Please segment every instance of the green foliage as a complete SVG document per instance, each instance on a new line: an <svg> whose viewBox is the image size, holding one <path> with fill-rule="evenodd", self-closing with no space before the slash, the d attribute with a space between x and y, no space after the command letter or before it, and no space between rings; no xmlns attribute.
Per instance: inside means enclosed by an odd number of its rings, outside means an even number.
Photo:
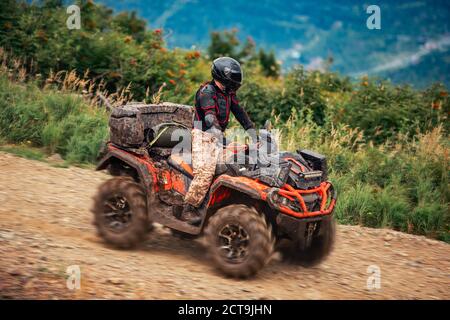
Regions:
<svg viewBox="0 0 450 320"><path fill-rule="evenodd" d="M82 14L82 25L80 30L69 30L66 26L67 14L64 7L52 4L48 1L27 3L9 0L1 3L0 25L2 26L0 34L0 44L6 51L23 60L23 64L29 72L41 75L41 79L46 79L52 71L67 70L76 70L78 74L88 73L90 78L97 82L102 81L102 86L111 92L127 87L131 83L130 89L135 99L143 100L148 92L153 95L165 81L169 86L168 90L174 90L177 98L185 97L194 85L190 80L188 69L193 70L200 55L198 51L169 51L164 47L163 30L146 30L145 21L137 17L135 13L120 13L114 16L112 10L100 4L95 4L91 1L78 1Z"/></svg>
<svg viewBox="0 0 450 320"><path fill-rule="evenodd" d="M230 56L242 63L248 63L257 62L261 68L262 74L267 77L272 77L276 78L279 77L281 67L277 61L273 51L267 53L264 49L260 48L257 54L255 50L256 46L252 38L248 37L242 46L241 43L237 35L238 31L238 29L226 30L222 32L211 32L210 44L207 50L210 58L213 59L224 56Z"/></svg>
<svg viewBox="0 0 450 320"><path fill-rule="evenodd" d="M43 82L54 70L76 70L78 74L86 74L97 86L112 92L128 87L134 100L149 99L165 83L163 99L192 104L194 95L199 85L210 77L208 65L211 59L224 55L229 55L243 62L245 75L244 85L238 94L241 101L257 124L262 125L272 111L286 121L294 108L297 112L311 114L313 121L330 129L332 125L345 124L363 131L365 139L381 144L398 133L406 134L410 137L442 124L446 134L449 128L448 115L450 111L450 101L447 89L438 83L421 92L406 86L395 86L388 82L365 78L355 85L347 78L330 72L306 71L301 67L290 71L283 77L279 77L280 69L273 52L265 52L262 48L256 53L256 45L250 37L243 42L239 40L237 29L211 33L211 41L208 49L209 59L203 59L198 51L189 51L178 49L170 51L165 48L163 40L164 30L147 30L144 20L140 19L135 12L114 14L111 9L91 1L79 1L83 15L81 30L70 30L65 27L67 14L60 1L23 2L9 0L1 2L0 25L0 45L7 51L22 59L27 71L33 74L40 74Z"/></svg>
<svg viewBox="0 0 450 320"><path fill-rule="evenodd" d="M450 202L449 137L450 100L447 88L438 83L421 92L408 86L395 86L389 82L363 77L358 84L346 77L326 71L308 71L298 67L281 76L274 52L256 51L256 45L250 38L241 44L236 30L212 33L208 60L198 51L165 48L163 40L164 30L148 30L144 21L133 12L114 14L110 8L87 1L78 1L83 13L82 30L68 30L65 26L67 15L61 1L32 2L5 0L0 3L0 140L2 144L11 143L44 148L49 153L57 152L72 163L94 163L101 144L108 136L107 113L85 100L79 91L71 91L55 82L55 74L62 70L74 70L92 83L93 91L100 89L112 94L128 87L134 100L149 101L163 84L162 100L193 104L194 95L200 84L210 78L210 59L224 55L231 56L242 62L245 74L244 83L237 95L254 122L261 125L271 117L282 133L281 147L290 151L305 147L327 155L330 177L340 194L335 214L342 223L359 224L374 227L387 227L449 241L450 220L448 208ZM5 52L19 58L5 61Z"/></svg>
<svg viewBox="0 0 450 320"><path fill-rule="evenodd" d="M3 98L0 102L0 136L9 143L33 145L39 147L45 147L49 153L59 153L70 162L79 163L90 163L95 162L100 146L108 136L107 115L102 111L89 106L81 97L72 93L55 92L51 90L40 91L35 84L30 83L25 86L9 82L2 74L0 78L0 93Z"/></svg>
<svg viewBox="0 0 450 320"><path fill-rule="evenodd" d="M417 130L425 131L435 126L448 116L449 103L446 91L440 86L435 86L423 92L414 91L410 86L394 86L385 81L370 81L366 79L359 85L348 103L342 104L338 114L335 119L347 123L353 127L357 127L363 130L365 134L376 142L382 142L400 132L411 135L415 134ZM439 94L445 95L439 99L436 92L440 88Z"/></svg>
<svg viewBox="0 0 450 320"><path fill-rule="evenodd" d="M24 145L0 145L0 151L2 151L14 154L20 157L33 160L39 160L41 161L45 159L45 152L35 148L31 148L30 146Z"/></svg>
<svg viewBox="0 0 450 320"><path fill-rule="evenodd" d="M260 49L258 54L260 63L261 65L264 76L269 77L273 77L277 78L280 74L280 66L276 60L275 53L272 51L268 53L267 53L262 49Z"/></svg>
<svg viewBox="0 0 450 320"><path fill-rule="evenodd" d="M228 31L228 30L221 32L212 32L211 35L210 44L208 48L208 53L211 59L215 59L222 56L228 56L237 58L238 56L237 48L240 43L237 37L237 31L236 29Z"/></svg>
<svg viewBox="0 0 450 320"><path fill-rule="evenodd" d="M46 115L43 111L42 103L40 100L40 93L37 87L30 83L24 87L15 85L9 82L7 78L3 76L0 79L0 136L10 141L19 142L24 142L29 141L35 144L39 144L41 137L43 126L47 119Z"/></svg>
<svg viewBox="0 0 450 320"><path fill-rule="evenodd" d="M262 124L271 116L272 110L275 107L268 101L272 101L272 97L269 96L270 93L262 87L259 83L255 82L248 82L239 90L240 103L246 110L252 120L260 124Z"/></svg>
<svg viewBox="0 0 450 320"><path fill-rule="evenodd" d="M139 42L144 41L145 37L146 24L145 20L138 18L135 11L130 12L132 13L124 12L120 13L114 17L112 23L115 29L122 33L127 34L131 36Z"/></svg>
<svg viewBox="0 0 450 320"><path fill-rule="evenodd" d="M447 241L450 224L450 215L448 209L450 202L449 182L450 176L448 152L450 142L441 125L426 133L419 134L412 140L398 133L391 141L377 146L371 143L365 144L360 131L343 126L328 130L311 122L299 115L294 114L287 122L278 120L274 122L282 131L282 147L289 150L306 149L316 150L326 155L330 171L330 180L334 183L338 193L338 200L335 212L338 219L341 223L359 224L372 227L386 227L411 233L421 234Z"/></svg>
<svg viewBox="0 0 450 320"><path fill-rule="evenodd" d="M244 62L251 59L255 56L255 44L252 38L247 38L245 43L242 45L237 35L238 31L237 29L233 29L229 30L226 30L222 32L212 32L210 35L210 44L207 50L210 58L213 59L224 56L228 56L232 57L241 62Z"/></svg>
<svg viewBox="0 0 450 320"><path fill-rule="evenodd" d="M239 92L239 97L249 113L255 116L254 120L262 125L272 110L284 120L289 118L293 109L300 113L311 114L312 120L318 124L324 124L325 120L326 102L321 91L321 87L317 85L315 74L311 75L306 72L303 68L296 68L285 76L282 87L272 82L265 84L259 79L250 77Z"/></svg>

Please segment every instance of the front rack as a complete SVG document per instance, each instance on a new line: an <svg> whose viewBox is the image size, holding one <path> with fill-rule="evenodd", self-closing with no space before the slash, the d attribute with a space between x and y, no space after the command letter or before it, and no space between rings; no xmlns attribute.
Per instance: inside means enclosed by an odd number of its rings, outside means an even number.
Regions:
<svg viewBox="0 0 450 320"><path fill-rule="evenodd" d="M295 189L286 183L282 188L274 188L268 196L269 202L275 209L283 213L299 218L311 217L330 214L334 209L336 202L337 195L332 184L328 182L323 182L317 187L309 189ZM304 200L302 195L307 194L315 194L321 198L320 209L316 211L309 211ZM283 197L291 201L297 200L300 205L301 212L296 211L282 204L274 199L275 194L276 195Z"/></svg>

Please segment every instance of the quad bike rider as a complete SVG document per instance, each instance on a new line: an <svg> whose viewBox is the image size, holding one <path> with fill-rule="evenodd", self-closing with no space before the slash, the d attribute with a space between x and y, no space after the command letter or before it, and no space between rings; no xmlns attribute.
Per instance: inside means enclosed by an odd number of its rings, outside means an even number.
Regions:
<svg viewBox="0 0 450 320"><path fill-rule="evenodd" d="M236 102L231 101L240 82L233 71L239 69L234 65L222 70L231 82L223 81L210 83L199 90L195 110L191 107L172 103L148 104L132 103L114 109L110 117L110 139L101 155L97 170L107 170L113 177L100 186L93 205L94 223L100 236L109 244L122 248L129 248L140 244L152 229L152 223L158 223L169 229L176 235L192 238L204 236L209 255L215 266L228 276L245 278L256 274L270 260L276 244L284 249L284 257L305 265L315 265L330 254L335 236L335 224L333 214L336 202L336 194L332 184L327 179L326 157L312 151L299 149L295 152L280 152L269 130L259 130L259 135L249 145L217 144L217 134L225 130L230 110L246 129L254 126ZM201 163L215 169L211 178L204 179L199 185L206 190L206 197L194 195L195 210L186 210L196 168L174 151L184 142L194 142L196 133L200 133L200 141L206 139L213 147L228 151L237 157L241 157L246 161L234 163L218 161L213 165L209 162ZM202 128L192 130L193 117L202 124ZM208 128L212 131L213 135L203 135ZM217 156L216 151L211 151L212 158ZM198 156L193 149L192 157Z"/></svg>
<svg viewBox="0 0 450 320"><path fill-rule="evenodd" d="M186 205L181 216L182 219L192 224L197 224L202 220L197 209L202 203L207 193L214 174L220 153L218 149L224 141L222 134L228 126L230 111L245 130L254 129L255 127L245 110L240 106L235 92L240 88L243 78L243 73L240 64L235 59L228 57L221 57L214 60L211 67L212 80L201 85L195 96L195 124L192 133L192 163L194 174L194 178L185 197Z"/></svg>

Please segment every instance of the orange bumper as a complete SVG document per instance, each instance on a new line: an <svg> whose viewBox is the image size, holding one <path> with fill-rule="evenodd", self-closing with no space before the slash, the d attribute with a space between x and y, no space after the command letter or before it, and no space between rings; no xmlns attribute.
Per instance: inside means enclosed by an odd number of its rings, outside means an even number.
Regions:
<svg viewBox="0 0 450 320"><path fill-rule="evenodd" d="M336 194L332 185L330 182L322 182L318 187L306 190L296 189L286 183L282 188L273 190L271 196L269 196L269 202L273 207L283 213L299 218L304 218L330 214L333 212L336 202ZM308 211L305 201L302 195L306 194L316 194L321 199L320 210L314 211ZM274 194L286 198L290 201L298 200L301 208L301 212L296 211L284 205L280 204L276 201L271 200Z"/></svg>

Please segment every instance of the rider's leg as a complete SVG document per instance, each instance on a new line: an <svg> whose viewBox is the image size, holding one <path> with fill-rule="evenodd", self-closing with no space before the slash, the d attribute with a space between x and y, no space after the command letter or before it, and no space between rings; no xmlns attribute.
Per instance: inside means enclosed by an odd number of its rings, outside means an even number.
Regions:
<svg viewBox="0 0 450 320"><path fill-rule="evenodd" d="M208 191L215 172L219 153L219 149L217 143L217 138L211 134L197 129L192 129L192 162L194 178L191 183L188 191L185 196L185 207L181 216L182 220L192 223L197 223L201 217L196 209L201 205Z"/></svg>

